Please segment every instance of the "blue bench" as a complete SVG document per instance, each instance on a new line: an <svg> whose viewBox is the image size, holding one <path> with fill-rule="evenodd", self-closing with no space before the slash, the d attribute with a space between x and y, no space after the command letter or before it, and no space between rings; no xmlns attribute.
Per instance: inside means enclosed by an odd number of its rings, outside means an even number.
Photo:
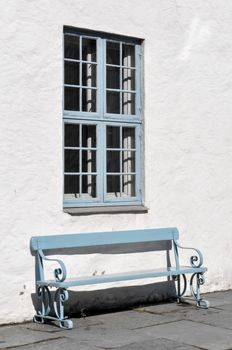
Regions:
<svg viewBox="0 0 232 350"><path fill-rule="evenodd" d="M204 308L209 308L209 303L200 297L200 285L204 284L204 279L203 275L208 268L202 266L203 262L203 258L201 253L198 249L181 247L178 243L179 234L177 228L161 228L159 229L151 229L96 233L55 235L49 236L40 236L32 237L30 244L31 252L35 257L35 266L36 294L40 302L41 307L34 317L35 322L43 323L47 320L58 321L61 328L71 329L73 326L72 321L67 319L64 315L64 302L68 300L68 288L79 286L111 282L154 278L166 276L169 280L172 279L176 282L176 297L178 302L182 302L187 286L187 281L186 274L191 274L190 281L190 289L197 306ZM175 266L171 266L170 259L167 259L167 265L160 269L152 268L148 270L143 270L131 272L125 272L114 274L106 274L98 276L77 277L67 278L66 268L62 260L47 257L62 250L62 254L85 253L102 252L102 248L111 247L128 247L134 244L145 244L152 247L155 241L158 244L166 243L166 252L173 251L175 259ZM190 257L190 266L181 266L179 259L179 248L195 250L195 254ZM46 279L43 262L48 260L57 262L59 267L54 269L54 279ZM55 288L54 298L51 292L51 288Z"/></svg>

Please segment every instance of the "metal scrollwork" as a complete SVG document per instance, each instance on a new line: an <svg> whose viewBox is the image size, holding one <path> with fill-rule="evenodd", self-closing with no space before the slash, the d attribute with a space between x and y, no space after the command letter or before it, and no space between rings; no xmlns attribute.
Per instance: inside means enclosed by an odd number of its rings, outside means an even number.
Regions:
<svg viewBox="0 0 232 350"><path fill-rule="evenodd" d="M56 315L58 319L64 319L64 308L63 303L68 300L68 292L66 289L58 288L56 292L54 298L54 310Z"/></svg>
<svg viewBox="0 0 232 350"><path fill-rule="evenodd" d="M192 250L196 252L196 255L191 256L190 259L190 263L193 268L198 268L202 266L203 262L203 256L201 252L200 251L200 250L194 248L188 247L183 247L178 244L179 243L175 241L176 246L181 249L185 249Z"/></svg>
<svg viewBox="0 0 232 350"><path fill-rule="evenodd" d="M40 301L41 299L41 309L42 310L38 311L38 316L46 316L50 313L51 309L52 301L51 294L48 287L46 286L39 286L37 289L37 296Z"/></svg>
<svg viewBox="0 0 232 350"><path fill-rule="evenodd" d="M57 262L60 266L60 267L55 269L54 272L54 276L56 281L59 282L63 282L66 278L67 274L65 266L63 262L59 259L55 259L47 258L44 254L42 250L39 250L39 255L40 253L41 258L47 261L53 261Z"/></svg>
<svg viewBox="0 0 232 350"><path fill-rule="evenodd" d="M209 306L209 302L206 300L201 298L200 293L200 286L204 284L205 283L205 279L202 273L196 273L192 275L190 281L190 288L193 296L197 303L197 306L203 308L208 308ZM195 279L195 283L194 281Z"/></svg>
<svg viewBox="0 0 232 350"><path fill-rule="evenodd" d="M173 276L173 279L176 283L177 281L177 297L179 301L181 297L185 294L187 287L187 280L185 275L183 274L181 275ZM181 276L183 280L183 286L181 283Z"/></svg>

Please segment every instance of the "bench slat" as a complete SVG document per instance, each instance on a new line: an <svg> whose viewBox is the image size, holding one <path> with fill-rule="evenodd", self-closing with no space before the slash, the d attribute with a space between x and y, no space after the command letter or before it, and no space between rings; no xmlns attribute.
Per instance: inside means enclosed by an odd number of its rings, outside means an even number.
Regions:
<svg viewBox="0 0 232 350"><path fill-rule="evenodd" d="M193 273L203 273L208 269L204 267L194 268L186 266L181 266L179 270L174 267L166 268L140 271L124 272L126 273L104 275L96 276L80 277L76 278L68 279L64 282L58 282L50 280L44 281L38 281L37 284L43 286L67 288L75 286L79 286L95 284L112 282L132 280L160 277L172 276L175 275Z"/></svg>
<svg viewBox="0 0 232 350"><path fill-rule="evenodd" d="M179 235L177 228L161 228L159 229L146 229L140 230L120 231L102 232L96 233L57 235L32 237L30 245L32 254L36 252L38 249L47 250L67 248L74 248L117 244L136 243L149 242L178 239Z"/></svg>

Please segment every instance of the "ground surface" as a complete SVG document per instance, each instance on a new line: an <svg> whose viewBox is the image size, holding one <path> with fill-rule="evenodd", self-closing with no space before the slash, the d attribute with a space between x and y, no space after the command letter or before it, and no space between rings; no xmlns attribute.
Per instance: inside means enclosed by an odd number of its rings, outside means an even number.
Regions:
<svg viewBox="0 0 232 350"><path fill-rule="evenodd" d="M142 307L131 310L104 314L83 318L74 318L74 327L71 331L63 330L53 325L43 325L31 323L4 326L0 327L0 350L5 349L26 349L24 350L37 349L46 350L62 348L66 350L72 349L85 350L111 349L122 350L145 350L149 349L164 350L192 350L196 349L225 350L232 350L232 291L207 294L203 296L210 301L211 305L209 310L197 309L195 305L185 304L165 303Z"/></svg>

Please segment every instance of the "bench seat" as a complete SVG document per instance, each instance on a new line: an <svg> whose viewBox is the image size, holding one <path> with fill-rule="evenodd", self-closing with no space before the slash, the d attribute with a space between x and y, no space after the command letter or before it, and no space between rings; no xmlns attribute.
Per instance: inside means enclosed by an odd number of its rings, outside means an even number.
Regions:
<svg viewBox="0 0 232 350"><path fill-rule="evenodd" d="M175 276L194 273L204 273L208 269L204 267L194 268L187 266L181 266L178 270L174 267L154 269L150 270L138 271L134 271L117 274L111 274L95 276L86 276L74 278L66 279L65 282L60 282L52 280L37 281L37 286L45 286L59 288L71 288L69 287L88 285L113 282L121 281L136 280L149 278L153 278L171 276Z"/></svg>

